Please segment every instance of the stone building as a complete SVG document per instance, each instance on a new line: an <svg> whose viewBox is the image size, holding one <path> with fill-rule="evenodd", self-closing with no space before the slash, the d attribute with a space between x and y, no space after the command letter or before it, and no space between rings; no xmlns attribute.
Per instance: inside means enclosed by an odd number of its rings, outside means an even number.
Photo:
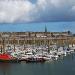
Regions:
<svg viewBox="0 0 75 75"><path fill-rule="evenodd" d="M12 44L21 45L25 45L29 44L30 45L35 45L33 44L38 45L50 45L55 43L59 45L62 45L75 43L74 40L75 40L73 36L71 36L73 35L68 32L47 32L46 28L45 31L46 32L0 32L0 45L7 44Z"/></svg>

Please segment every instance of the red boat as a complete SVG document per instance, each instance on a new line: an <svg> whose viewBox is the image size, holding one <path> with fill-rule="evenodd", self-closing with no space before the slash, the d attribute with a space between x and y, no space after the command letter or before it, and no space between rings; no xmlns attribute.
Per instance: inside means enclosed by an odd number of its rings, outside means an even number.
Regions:
<svg viewBox="0 0 75 75"><path fill-rule="evenodd" d="M16 58L15 58L8 54L0 54L0 62L9 63L16 63L17 62L18 64L19 60Z"/></svg>

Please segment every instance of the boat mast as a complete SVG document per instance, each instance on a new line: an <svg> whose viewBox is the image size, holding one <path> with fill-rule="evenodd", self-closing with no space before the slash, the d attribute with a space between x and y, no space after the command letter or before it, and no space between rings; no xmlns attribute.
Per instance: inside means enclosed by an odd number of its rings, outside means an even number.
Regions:
<svg viewBox="0 0 75 75"><path fill-rule="evenodd" d="M1 37L2 35L2 42L3 48L2 53L5 53L5 35L2 33Z"/></svg>
<svg viewBox="0 0 75 75"><path fill-rule="evenodd" d="M5 39L3 37L3 53L5 53Z"/></svg>
<svg viewBox="0 0 75 75"><path fill-rule="evenodd" d="M24 51L25 49L25 36L24 38Z"/></svg>
<svg viewBox="0 0 75 75"><path fill-rule="evenodd" d="M14 51L15 53L15 32L13 38L13 39Z"/></svg>

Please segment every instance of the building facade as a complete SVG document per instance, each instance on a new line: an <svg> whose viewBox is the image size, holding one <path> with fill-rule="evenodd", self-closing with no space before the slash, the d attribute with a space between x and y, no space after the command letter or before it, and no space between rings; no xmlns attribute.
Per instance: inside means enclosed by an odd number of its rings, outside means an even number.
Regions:
<svg viewBox="0 0 75 75"><path fill-rule="evenodd" d="M29 45L27 44L31 45L35 45L33 44L38 45L50 45L55 43L59 45L62 45L75 43L74 40L75 40L73 36L68 32L50 32L44 31L46 32L0 32L0 45L6 44L10 44L23 45Z"/></svg>

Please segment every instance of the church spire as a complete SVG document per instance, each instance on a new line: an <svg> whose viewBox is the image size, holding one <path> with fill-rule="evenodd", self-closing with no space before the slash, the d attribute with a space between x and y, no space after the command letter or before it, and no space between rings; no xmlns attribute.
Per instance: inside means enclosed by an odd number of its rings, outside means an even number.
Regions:
<svg viewBox="0 0 75 75"><path fill-rule="evenodd" d="M47 32L47 28L45 24L45 34Z"/></svg>
<svg viewBox="0 0 75 75"><path fill-rule="evenodd" d="M44 32L45 36L47 36L47 28L45 24L45 34Z"/></svg>

